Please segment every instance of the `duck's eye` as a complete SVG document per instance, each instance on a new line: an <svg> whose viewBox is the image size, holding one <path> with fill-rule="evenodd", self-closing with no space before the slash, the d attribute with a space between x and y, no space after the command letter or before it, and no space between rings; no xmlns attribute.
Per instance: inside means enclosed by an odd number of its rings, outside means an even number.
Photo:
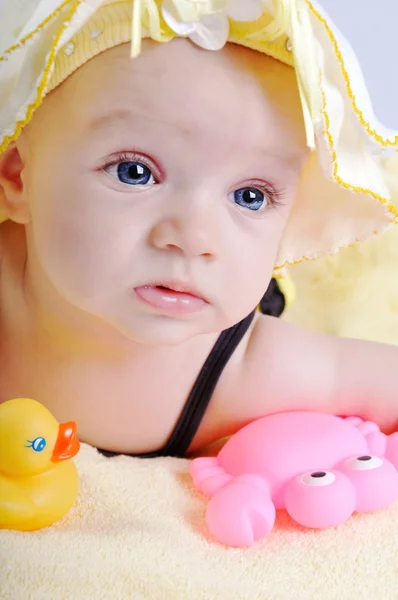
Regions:
<svg viewBox="0 0 398 600"><path fill-rule="evenodd" d="M33 440L28 440L28 446L25 446L31 448L36 452L40 452L43 451L46 446L46 442L45 438L41 437L38 437Z"/></svg>

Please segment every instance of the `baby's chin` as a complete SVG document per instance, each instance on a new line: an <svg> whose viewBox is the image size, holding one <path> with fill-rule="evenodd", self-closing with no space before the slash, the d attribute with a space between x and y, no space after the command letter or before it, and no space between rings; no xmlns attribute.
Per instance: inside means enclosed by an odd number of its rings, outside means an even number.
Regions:
<svg viewBox="0 0 398 600"><path fill-rule="evenodd" d="M251 309L235 305L231 302L226 303L219 306L210 305L202 312L183 317L137 311L131 311L126 320L113 319L113 326L128 340L134 343L149 346L176 346L188 341L197 336L219 334L223 331L235 325L247 317L254 310L256 303ZM226 304L228 308L224 308Z"/></svg>
<svg viewBox="0 0 398 600"><path fill-rule="evenodd" d="M221 332L223 328L221 324L215 319L208 319L204 320L196 319L185 320L163 315L151 315L150 318L140 316L135 322L125 323L117 323L113 322L113 326L124 339L137 345L158 347L165 346L171 347L181 345L198 336L210 334L217 334Z"/></svg>

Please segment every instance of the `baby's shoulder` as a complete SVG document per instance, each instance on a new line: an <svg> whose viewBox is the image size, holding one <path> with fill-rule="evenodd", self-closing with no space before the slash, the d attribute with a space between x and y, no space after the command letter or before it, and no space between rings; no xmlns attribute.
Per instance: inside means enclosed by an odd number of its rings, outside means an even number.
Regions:
<svg viewBox="0 0 398 600"><path fill-rule="evenodd" d="M314 377L320 364L330 356L331 346L331 338L304 329L283 319L259 314L256 318L247 341L243 358L244 369L242 369L242 385L246 388L252 385L256 388L260 385L262 390L272 388L273 392L293 386L302 379L303 374Z"/></svg>
<svg viewBox="0 0 398 600"><path fill-rule="evenodd" d="M238 423L243 424L264 415L285 410L296 410L299 402L303 408L305 398L307 410L325 405L329 397L335 370L335 344L333 338L304 330L281 319L258 314L240 351L239 359L230 371L223 388L223 393L219 398L221 412L227 414L229 420L235 428Z"/></svg>

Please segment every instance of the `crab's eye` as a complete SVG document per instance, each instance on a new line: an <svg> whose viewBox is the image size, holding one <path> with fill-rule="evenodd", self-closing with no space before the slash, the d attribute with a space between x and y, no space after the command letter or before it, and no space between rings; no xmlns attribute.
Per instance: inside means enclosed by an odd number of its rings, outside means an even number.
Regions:
<svg viewBox="0 0 398 600"><path fill-rule="evenodd" d="M375 456L368 455L365 455L354 458L351 458L347 460L345 464L350 468L354 470L372 470L380 467L384 464L382 458Z"/></svg>
<svg viewBox="0 0 398 600"><path fill-rule="evenodd" d="M326 471L314 471L305 474L301 477L301 481L304 485L309 486L324 486L331 485L335 481L336 477L332 472Z"/></svg>

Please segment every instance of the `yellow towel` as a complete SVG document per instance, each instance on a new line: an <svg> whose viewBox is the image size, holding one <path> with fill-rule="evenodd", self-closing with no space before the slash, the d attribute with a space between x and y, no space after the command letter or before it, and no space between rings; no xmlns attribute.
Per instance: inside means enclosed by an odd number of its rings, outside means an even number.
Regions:
<svg viewBox="0 0 398 600"><path fill-rule="evenodd" d="M206 533L204 523L205 500L192 488L188 474L189 461L171 458L146 460L124 457L107 459L85 444L76 460L81 480L80 496L72 511L56 526L34 533L0 531L0 600L281 600L396 600L398 596L398 503L389 509L372 515L356 515L339 528L318 532L303 529L293 524L284 512L278 516L276 527L269 537L249 549L226 548L213 541Z"/></svg>

